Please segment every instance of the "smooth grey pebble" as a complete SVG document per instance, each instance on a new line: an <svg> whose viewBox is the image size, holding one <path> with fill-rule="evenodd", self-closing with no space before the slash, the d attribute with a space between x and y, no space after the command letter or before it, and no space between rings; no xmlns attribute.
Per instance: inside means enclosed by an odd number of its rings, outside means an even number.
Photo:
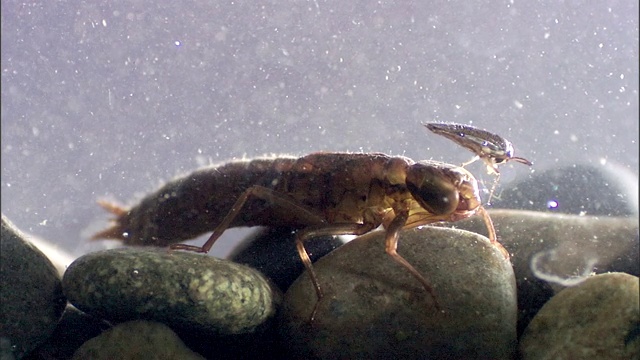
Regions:
<svg viewBox="0 0 640 360"><path fill-rule="evenodd" d="M3 214L2 217L0 248L0 302L2 309L0 320L0 338L3 356L13 356L20 359L46 341L53 332L64 310L66 303L62 290L60 278L56 269L49 259L39 250L26 240L26 236L13 225Z"/></svg>

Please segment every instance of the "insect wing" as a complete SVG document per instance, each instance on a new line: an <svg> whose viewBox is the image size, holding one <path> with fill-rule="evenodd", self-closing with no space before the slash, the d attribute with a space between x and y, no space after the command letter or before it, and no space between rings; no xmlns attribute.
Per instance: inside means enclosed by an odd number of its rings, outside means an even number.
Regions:
<svg viewBox="0 0 640 360"><path fill-rule="evenodd" d="M511 158L513 152L513 148L510 142L503 138L490 132L466 125L451 123L426 123L425 126L431 131L437 134L445 137L453 141L459 145L471 151L478 156L482 158L493 158L496 163L501 163Z"/></svg>

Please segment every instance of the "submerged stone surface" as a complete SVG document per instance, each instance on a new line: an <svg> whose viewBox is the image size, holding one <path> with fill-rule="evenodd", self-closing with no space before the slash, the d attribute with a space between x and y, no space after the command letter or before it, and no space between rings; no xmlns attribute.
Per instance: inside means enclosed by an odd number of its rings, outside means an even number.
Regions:
<svg viewBox="0 0 640 360"><path fill-rule="evenodd" d="M511 183L505 184L498 197L494 197L492 203L495 208L503 208L525 210L530 210L553 213L596 215L613 217L620 216L638 216L638 176L629 169L611 162L601 166L596 160L594 163L572 163L532 173L525 178Z"/></svg>
<svg viewBox="0 0 640 360"><path fill-rule="evenodd" d="M63 279L63 288L70 302L80 309L95 316L113 321L124 321L136 319L156 320L172 327L214 334L240 334L252 332L273 317L281 300L281 293L258 272L245 266L207 256L184 252L169 252L165 250L135 249L128 248L102 251L88 254L76 260L68 269Z"/></svg>
<svg viewBox="0 0 640 360"><path fill-rule="evenodd" d="M457 230L425 227L401 232L398 250L432 285L441 310L436 309L433 299L413 276L384 252L384 232L374 232L353 240L316 262L315 268L325 296L319 304L313 322L310 318L316 304L316 294L307 273L297 279L286 294L281 320L281 336L295 358L479 358L510 359L515 352L516 336L516 292L513 270L500 251L485 238L473 233Z"/></svg>
<svg viewBox="0 0 640 360"><path fill-rule="evenodd" d="M70 359L82 344L112 327L107 321L97 319L81 311L68 303L67 306L55 330L46 342L30 353L27 359L31 360L40 359Z"/></svg>
<svg viewBox="0 0 640 360"><path fill-rule="evenodd" d="M552 296L576 280L594 271L599 273L610 272L624 272L636 276L640 275L638 224L638 217L620 217L586 216L555 214L533 211L495 209L489 211L500 241L510 253L517 283L519 316L518 333L521 334L533 317ZM456 227L484 234L487 230L481 219L476 216L450 224Z"/></svg>
<svg viewBox="0 0 640 360"><path fill-rule="evenodd" d="M62 291L60 278L56 269L48 258L39 250L27 241L25 235L20 231L3 215L2 220L0 244L0 303L2 307L0 314L0 353L2 358L13 356L20 358L44 342L53 332L66 304Z"/></svg>
<svg viewBox="0 0 640 360"><path fill-rule="evenodd" d="M518 348L523 360L532 359L576 359L580 358L599 359L640 359L640 281L638 277L622 273L611 273L593 276L576 286L562 290L549 301L532 320L523 335Z"/></svg>
<svg viewBox="0 0 640 360"><path fill-rule="evenodd" d="M122 323L87 341L74 353L72 360L80 360L141 359L151 359L164 360L177 359L194 360L205 358L187 348L181 340L170 328L163 324L151 321L144 321L140 320Z"/></svg>
<svg viewBox="0 0 640 360"><path fill-rule="evenodd" d="M260 271L271 280L284 292L305 269L296 248L295 242L296 232L289 228L278 227L261 229L243 240L232 252L227 259L250 266ZM344 243L336 236L321 236L305 242L305 246L312 263Z"/></svg>

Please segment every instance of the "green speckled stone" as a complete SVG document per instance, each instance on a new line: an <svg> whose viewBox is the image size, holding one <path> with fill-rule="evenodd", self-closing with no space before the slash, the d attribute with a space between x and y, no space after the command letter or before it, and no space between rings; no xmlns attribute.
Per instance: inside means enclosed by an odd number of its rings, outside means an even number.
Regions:
<svg viewBox="0 0 640 360"><path fill-rule="evenodd" d="M203 255L185 252L169 252L161 250L127 248L102 251L88 254L78 259L70 265L63 278L63 289L70 302L87 313L113 321L123 321L137 319L146 319L158 321L173 327L216 334L237 334L250 333L273 316L281 300L281 294L257 271L245 266Z"/></svg>

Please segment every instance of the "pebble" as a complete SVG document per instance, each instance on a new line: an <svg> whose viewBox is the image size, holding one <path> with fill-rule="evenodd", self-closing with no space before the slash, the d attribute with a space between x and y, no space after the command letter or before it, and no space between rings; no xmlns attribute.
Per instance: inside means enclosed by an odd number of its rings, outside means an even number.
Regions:
<svg viewBox="0 0 640 360"><path fill-rule="evenodd" d="M204 359L205 358L187 348L179 337L167 326L158 322L139 320L122 323L85 342L73 355L72 360L109 360L113 359L144 360L148 359L161 360L181 359L190 360Z"/></svg>
<svg viewBox="0 0 640 360"><path fill-rule="evenodd" d="M2 311L0 319L0 343L2 358L21 358L41 344L45 342L53 332L66 304L62 291L60 277L57 270L48 258L39 250L27 241L25 235L14 226L6 217L2 215L0 250L0 302L2 306Z"/></svg>
<svg viewBox="0 0 640 360"><path fill-rule="evenodd" d="M51 262L57 270L60 278L62 277L68 266L76 258L65 250L61 248L55 244L47 240L33 235L29 235L29 242L41 251Z"/></svg>
<svg viewBox="0 0 640 360"><path fill-rule="evenodd" d="M277 285L281 291L285 292L293 282L305 269L296 248L295 241L295 232L288 228L264 228L244 239L232 252L228 257L229 260L250 266L260 271ZM317 260L343 244L339 237L333 236L322 236L305 242L305 247L312 262Z"/></svg>
<svg viewBox="0 0 640 360"><path fill-rule="evenodd" d="M519 352L523 360L537 359L640 359L640 278L624 273L609 273L590 277L576 286L564 289L547 302L530 323L522 337L519 346Z"/></svg>
<svg viewBox="0 0 640 360"><path fill-rule="evenodd" d="M492 207L581 215L626 216L631 215L635 216L639 213L638 196L638 176L627 168L610 162L605 165L583 164L573 164L536 172L529 175L526 179L512 182L498 189L499 196L494 198Z"/></svg>
<svg viewBox="0 0 640 360"><path fill-rule="evenodd" d="M30 353L24 360L59 359L70 359L74 353L83 343L92 338L99 335L104 331L112 327L108 322L93 317L87 314L82 312L73 306L68 304L55 330L46 342Z"/></svg>
<svg viewBox="0 0 640 360"><path fill-rule="evenodd" d="M533 317L552 296L569 285L592 272L624 272L636 276L640 275L640 267L638 229L638 217L628 217L585 216L528 211L501 209L491 209L489 213L494 223L499 240L510 253L517 283L519 316L518 325L518 335L522 333ZM486 230L484 223L477 216L450 224L462 229L485 234Z"/></svg>
<svg viewBox="0 0 640 360"><path fill-rule="evenodd" d="M317 301L315 290L306 272L286 292L281 319L280 330L292 358L320 358L325 359L348 358L411 358L477 358L512 359L516 345L516 297L515 279L511 265L497 248L484 237L466 231L428 227L401 232L398 252L419 270L432 284L442 311L436 309L432 298L409 272L391 259L384 251L384 232L374 232L355 239L322 258L314 266L325 295L317 308L314 320L309 320Z"/></svg>
<svg viewBox="0 0 640 360"><path fill-rule="evenodd" d="M63 289L70 302L79 309L94 316L116 322L137 319L143 319L159 321L175 329L186 329L207 334L219 334L223 335L251 333L255 331L274 316L281 300L281 293L260 273L246 266L198 254L178 251L169 253L166 249L157 250L133 248L123 248L90 253L78 259L70 265L63 278Z"/></svg>

